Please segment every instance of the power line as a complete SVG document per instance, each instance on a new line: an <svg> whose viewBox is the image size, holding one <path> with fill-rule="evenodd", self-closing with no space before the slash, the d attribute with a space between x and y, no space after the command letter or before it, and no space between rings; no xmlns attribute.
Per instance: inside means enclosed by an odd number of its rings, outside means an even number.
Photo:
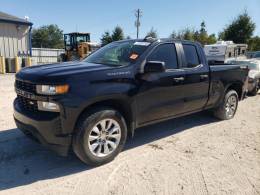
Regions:
<svg viewBox="0 0 260 195"><path fill-rule="evenodd" d="M140 18L142 15L142 11L139 9L138 8L135 12L136 19L135 24L137 31L137 38L139 38L139 32L140 22Z"/></svg>

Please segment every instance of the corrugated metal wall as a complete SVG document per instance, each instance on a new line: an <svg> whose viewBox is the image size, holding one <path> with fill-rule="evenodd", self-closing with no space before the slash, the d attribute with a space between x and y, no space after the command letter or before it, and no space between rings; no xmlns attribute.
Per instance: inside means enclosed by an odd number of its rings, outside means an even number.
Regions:
<svg viewBox="0 0 260 195"><path fill-rule="evenodd" d="M32 48L32 63L33 65L40 64L54 63L59 61L60 57L61 54L65 52L64 49L59 49L41 48Z"/></svg>
<svg viewBox="0 0 260 195"><path fill-rule="evenodd" d="M30 53L29 52L30 48L29 47L29 27L24 25L11 24L7 23L0 23L0 55L4 56L6 58L13 58L18 55L18 53L25 55Z"/></svg>

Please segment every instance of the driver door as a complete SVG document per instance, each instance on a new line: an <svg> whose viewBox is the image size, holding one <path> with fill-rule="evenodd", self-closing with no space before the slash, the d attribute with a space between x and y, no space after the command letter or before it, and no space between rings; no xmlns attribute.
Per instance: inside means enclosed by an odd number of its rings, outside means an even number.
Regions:
<svg viewBox="0 0 260 195"><path fill-rule="evenodd" d="M165 62L166 71L157 73L145 73L140 77L139 82L139 92L136 99L137 101L137 110L138 108L137 120L139 125L155 121L169 118L182 113L184 106L184 100L182 88L185 77L185 71L179 69L178 60L175 44L171 43L165 43L157 46L147 58L146 61L160 61Z"/></svg>

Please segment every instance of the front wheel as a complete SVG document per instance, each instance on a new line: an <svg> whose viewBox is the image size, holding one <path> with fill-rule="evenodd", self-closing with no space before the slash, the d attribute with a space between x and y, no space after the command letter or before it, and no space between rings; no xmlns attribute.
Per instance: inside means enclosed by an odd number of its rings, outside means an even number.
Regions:
<svg viewBox="0 0 260 195"><path fill-rule="evenodd" d="M224 99L220 106L214 110L214 116L222 120L228 120L233 118L237 110L238 102L238 96L237 92L233 90L229 90L225 95Z"/></svg>
<svg viewBox="0 0 260 195"><path fill-rule="evenodd" d="M123 148L126 141L127 133L127 129L125 121L122 115L117 111L113 109L107 108L97 108L91 112L83 114L78 123L76 129L76 133L73 139L73 149L75 153L81 160L87 164L94 165L100 165L112 161L119 153Z"/></svg>

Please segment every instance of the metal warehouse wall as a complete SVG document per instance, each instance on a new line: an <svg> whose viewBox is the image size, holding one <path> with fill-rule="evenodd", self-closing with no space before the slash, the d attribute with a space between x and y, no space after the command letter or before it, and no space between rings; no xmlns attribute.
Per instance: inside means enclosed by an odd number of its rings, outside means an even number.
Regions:
<svg viewBox="0 0 260 195"><path fill-rule="evenodd" d="M1 55L7 58L13 58L19 54L17 53L24 54L29 54L29 49L30 51L29 44L29 27L24 25L11 24L7 23L0 23L0 57Z"/></svg>

